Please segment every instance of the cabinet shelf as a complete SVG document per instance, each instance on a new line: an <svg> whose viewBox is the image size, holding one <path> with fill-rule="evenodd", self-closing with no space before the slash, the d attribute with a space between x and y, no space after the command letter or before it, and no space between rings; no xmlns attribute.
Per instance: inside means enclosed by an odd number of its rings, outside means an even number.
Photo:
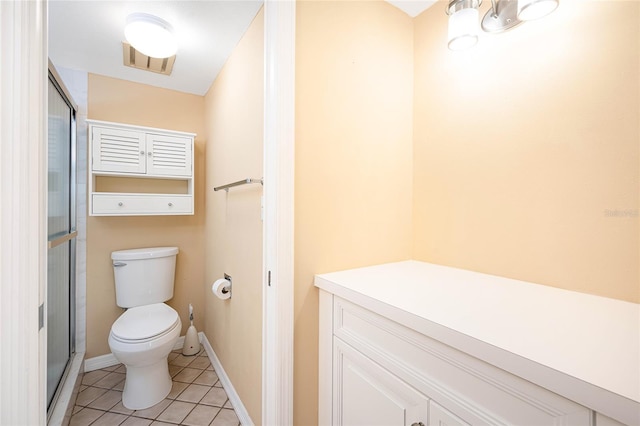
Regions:
<svg viewBox="0 0 640 426"><path fill-rule="evenodd" d="M150 175L146 173L135 173L117 172L97 171L92 172L93 176L98 177L111 177L124 178L147 179L152 179L159 180L157 179L170 180L187 180L185 176L179 175Z"/></svg>
<svg viewBox="0 0 640 426"><path fill-rule="evenodd" d="M92 120L87 120L89 125L90 154L89 205L89 215L94 216L182 215L194 215L194 151L193 147L195 134L161 129ZM152 193L127 191L128 179L164 180L177 180L186 182L186 193ZM127 178L116 185L122 188L122 192L114 192L98 191L97 179L101 177Z"/></svg>

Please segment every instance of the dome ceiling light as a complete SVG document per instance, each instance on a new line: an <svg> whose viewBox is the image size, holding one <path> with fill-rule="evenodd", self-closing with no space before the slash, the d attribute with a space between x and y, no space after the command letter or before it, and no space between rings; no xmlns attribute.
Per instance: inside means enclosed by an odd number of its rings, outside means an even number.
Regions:
<svg viewBox="0 0 640 426"><path fill-rule="evenodd" d="M162 19L152 15L144 13L132 13L127 18L124 34L128 43L141 53L153 58L167 58L175 55L177 48L177 42L171 25Z"/></svg>

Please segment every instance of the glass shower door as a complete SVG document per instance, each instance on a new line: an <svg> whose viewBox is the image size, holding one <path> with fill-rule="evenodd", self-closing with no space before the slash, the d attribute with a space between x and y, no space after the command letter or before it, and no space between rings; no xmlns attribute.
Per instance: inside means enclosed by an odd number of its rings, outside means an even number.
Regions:
<svg viewBox="0 0 640 426"><path fill-rule="evenodd" d="M48 102L48 261L47 294L47 405L51 407L56 395L56 391L64 378L65 372L73 351L74 300L75 240L76 233L75 225L75 112L71 103L50 73L49 77Z"/></svg>

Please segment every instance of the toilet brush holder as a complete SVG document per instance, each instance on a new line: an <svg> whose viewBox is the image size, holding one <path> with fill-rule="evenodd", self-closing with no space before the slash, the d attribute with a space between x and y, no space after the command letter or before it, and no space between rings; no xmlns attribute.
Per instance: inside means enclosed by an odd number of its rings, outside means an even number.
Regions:
<svg viewBox="0 0 640 426"><path fill-rule="evenodd" d="M200 344L197 333L196 329L192 324L188 329L186 334L182 352L182 354L186 356L193 355L197 354L200 350Z"/></svg>
<svg viewBox="0 0 640 426"><path fill-rule="evenodd" d="M190 326L187 331L184 342L182 353L183 355L188 356L197 354L200 350L200 344L197 331L193 323L193 309L191 304L189 304L190 322Z"/></svg>

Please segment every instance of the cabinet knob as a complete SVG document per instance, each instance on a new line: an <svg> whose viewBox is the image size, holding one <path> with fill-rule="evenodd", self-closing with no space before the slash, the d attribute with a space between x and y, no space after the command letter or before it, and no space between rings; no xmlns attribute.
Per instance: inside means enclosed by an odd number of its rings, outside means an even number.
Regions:
<svg viewBox="0 0 640 426"><path fill-rule="evenodd" d="M168 205L170 207L174 206L173 205L173 203L169 202Z"/></svg>
<svg viewBox="0 0 640 426"><path fill-rule="evenodd" d="M119 202L118 205L119 206L123 206L123 202Z"/></svg>
<svg viewBox="0 0 640 426"><path fill-rule="evenodd" d="M152 152L150 150L147 154L148 156L152 156Z"/></svg>
<svg viewBox="0 0 640 426"><path fill-rule="evenodd" d="M425 426L424 423L420 422L415 422L410 425L412 426Z"/></svg>
<svg viewBox="0 0 640 426"><path fill-rule="evenodd" d="M145 151L141 150L140 153L140 155L145 155Z"/></svg>

